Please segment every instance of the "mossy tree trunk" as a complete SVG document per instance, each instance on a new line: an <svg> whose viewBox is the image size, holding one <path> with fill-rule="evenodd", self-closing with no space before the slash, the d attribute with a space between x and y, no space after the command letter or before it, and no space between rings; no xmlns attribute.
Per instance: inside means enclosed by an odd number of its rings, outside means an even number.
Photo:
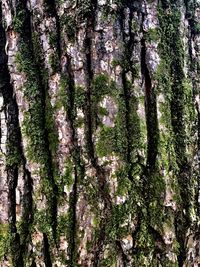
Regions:
<svg viewBox="0 0 200 267"><path fill-rule="evenodd" d="M200 266L200 237L199 233L200 213L200 184L199 180L200 136L199 62L200 52L200 6L197 0L138 0L133 1L123 0L20 0L14 1L0 0L0 115L1 119L0 192L0 266L27 267L102 266L131 267L153 266L172 267L184 267Z"/></svg>

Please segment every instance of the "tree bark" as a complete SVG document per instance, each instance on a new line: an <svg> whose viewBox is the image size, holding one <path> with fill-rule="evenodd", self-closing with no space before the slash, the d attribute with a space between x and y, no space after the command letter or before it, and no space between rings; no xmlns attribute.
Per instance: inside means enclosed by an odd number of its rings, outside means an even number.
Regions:
<svg viewBox="0 0 200 267"><path fill-rule="evenodd" d="M131 0L19 0L15 1L1 0L0 7L0 158L0 266L27 267L62 267L66 266L117 267L158 267L200 267L200 207L200 184L199 180L200 154L200 100L199 96L200 28L200 6L197 0Z"/></svg>

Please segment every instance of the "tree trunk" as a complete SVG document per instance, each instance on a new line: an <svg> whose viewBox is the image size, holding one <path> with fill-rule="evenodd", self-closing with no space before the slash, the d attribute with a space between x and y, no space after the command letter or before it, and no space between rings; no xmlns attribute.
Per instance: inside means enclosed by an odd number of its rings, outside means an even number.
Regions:
<svg viewBox="0 0 200 267"><path fill-rule="evenodd" d="M27 267L74 267L78 266L105 267L158 267L195 267L200 266L200 184L199 180L200 134L199 64L200 56L200 6L197 0L131 0L18 0L14 1L0 0L0 119L1 126L0 139L1 147L0 162L0 266Z"/></svg>

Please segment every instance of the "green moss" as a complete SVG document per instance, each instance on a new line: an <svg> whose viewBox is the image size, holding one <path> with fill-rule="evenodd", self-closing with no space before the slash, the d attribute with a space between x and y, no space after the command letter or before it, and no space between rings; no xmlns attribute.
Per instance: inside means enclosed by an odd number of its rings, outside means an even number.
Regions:
<svg viewBox="0 0 200 267"><path fill-rule="evenodd" d="M106 94L111 94L110 82L108 76L107 76L103 74L98 74L94 79L92 83L92 102L94 102L94 104L101 101L103 96L108 95Z"/></svg>
<svg viewBox="0 0 200 267"><path fill-rule="evenodd" d="M62 107L66 107L66 104L67 106L69 100L68 99L67 91L68 85L68 81L67 77L66 77L62 75L60 80L59 89L59 90L56 96L57 99L55 105L55 110L59 110Z"/></svg>
<svg viewBox="0 0 200 267"><path fill-rule="evenodd" d="M124 166L123 166L116 171L115 175L117 179L118 184L116 192L117 197L118 196L122 196L127 195L130 190L131 190L132 186L131 182L128 178L128 169L125 163Z"/></svg>
<svg viewBox="0 0 200 267"><path fill-rule="evenodd" d="M183 175L189 159L187 152L190 146L189 141L193 140L192 125L195 120L194 117L194 106L192 98L193 93L193 89L184 72L185 51L180 30L181 13L180 8L173 4L172 1L169 1L167 11L164 7L163 1L161 1L158 10L160 43L158 48L161 59L157 74L155 79L158 81L158 92L162 93L164 101L158 105L161 113L160 123L161 127L160 133L159 155L160 159L159 168L166 171L165 176L168 177L168 181L175 194L173 197L180 209L185 211L185 213L177 216L182 216L181 223L178 223L177 230L177 236L182 235L184 231L187 231L186 221L188 222L192 213L192 206L194 194L192 191L193 185L193 178L188 174L186 179ZM167 216L173 217L177 215L166 213L163 218L163 221L167 221ZM169 263L164 263L168 266L174 266Z"/></svg>
<svg viewBox="0 0 200 267"><path fill-rule="evenodd" d="M93 2L90 0L80 0L79 4L78 15L78 16L80 20L84 20L91 16L93 9Z"/></svg>
<svg viewBox="0 0 200 267"><path fill-rule="evenodd" d="M113 59L111 63L111 65L114 69L115 68L120 65L121 65L121 63L119 59Z"/></svg>
<svg viewBox="0 0 200 267"><path fill-rule="evenodd" d="M159 32L157 28L152 28L154 29L150 29L146 32L145 32L144 36L146 40L146 41L151 42L149 41L157 42L159 39Z"/></svg>
<svg viewBox="0 0 200 267"><path fill-rule="evenodd" d="M111 245L107 250L108 250L107 253L106 258L101 260L100 262L100 266L104 267L117 266L117 251L116 253L117 248L113 248Z"/></svg>
<svg viewBox="0 0 200 267"><path fill-rule="evenodd" d="M54 244L54 239L52 231L51 217L50 212L46 209L42 209L40 210L36 210L34 214L34 225L33 229L36 228L36 230L42 232L40 233L45 233L48 237L48 239L51 245L53 246Z"/></svg>
<svg viewBox="0 0 200 267"><path fill-rule="evenodd" d="M200 34L200 23L196 22L195 21L193 28L193 32L196 34Z"/></svg>
<svg viewBox="0 0 200 267"><path fill-rule="evenodd" d="M49 57L48 61L54 73L58 72L59 70L59 60L58 55L57 53L53 53L49 55Z"/></svg>
<svg viewBox="0 0 200 267"><path fill-rule="evenodd" d="M71 120L73 120L74 125L76 124L77 128L79 123L82 124L82 119L80 119L80 121L77 121L77 109L79 109L83 110L85 106L86 96L86 94L84 88L80 86L75 86L71 85L67 76L62 75L61 77L59 89L57 96L56 95L57 99L55 104L55 108L56 110L61 108L63 106L68 116L70 115Z"/></svg>
<svg viewBox="0 0 200 267"><path fill-rule="evenodd" d="M116 197L123 199L123 203L113 205L108 220L107 218L106 231L106 242L113 245L116 240L120 240L125 237L129 235L132 235L132 231L131 227L129 223L130 219L132 220L135 217L137 209L137 203L139 203L139 198L138 191L137 191L135 183L137 183L137 181L134 182L134 185L128 178L128 169L123 166L123 167L116 172L116 176L118 183L118 185L116 193L115 192Z"/></svg>
<svg viewBox="0 0 200 267"><path fill-rule="evenodd" d="M23 28L20 32L19 47L19 51L16 57L16 62L18 70L22 72L26 75L26 78L22 88L25 100L28 105L28 110L24 114L24 118L22 126L22 134L27 138L26 155L28 159L36 163L40 164L39 174L41 178L41 186L47 200L48 205L44 215L44 218L52 228L54 239L56 238L56 226L57 194L58 189L56 184L54 175L57 175L56 166L54 162L54 157L56 153L58 141L58 135L54 126L53 111L48 94L48 75L46 70L43 65L44 64L39 41L37 33L31 36L27 20L25 26L23 23ZM28 37L28 33L32 39L32 43ZM36 52L37 50L37 54L33 54ZM26 35L24 34L26 30Z"/></svg>
<svg viewBox="0 0 200 267"><path fill-rule="evenodd" d="M54 117L54 110L51 104L49 95L47 93L46 100L46 106L45 119L45 123L48 134L49 146L51 153L52 151L52 156L55 156L56 152L57 152L59 140L58 139L58 132L56 128Z"/></svg>
<svg viewBox="0 0 200 267"><path fill-rule="evenodd" d="M26 15L26 14L25 10L19 10L21 11L17 12L13 18L12 25L13 23L13 30L17 32L21 32L22 28L23 27Z"/></svg>
<svg viewBox="0 0 200 267"><path fill-rule="evenodd" d="M148 226L148 224L146 224L145 219L140 226L140 231L138 233L137 238L136 236L137 247L140 248L142 254L144 255L142 251L145 250L149 252L145 255L147 256L152 249L154 249L154 241L152 237L149 233ZM139 255L138 255L139 257L141 256Z"/></svg>
<svg viewBox="0 0 200 267"><path fill-rule="evenodd" d="M44 132L43 123L41 120L41 116L44 114L39 112L41 105L38 103L33 106L33 107L29 109L29 112L24 113L24 121L22 129L23 134L29 137L29 141L27 149L27 154L30 160L31 160L38 163L45 164L47 160L47 156L45 146Z"/></svg>
<svg viewBox="0 0 200 267"><path fill-rule="evenodd" d="M75 94L74 103L76 108L79 108L83 110L85 105L86 97L86 93L83 87L79 86L76 86L75 89Z"/></svg>
<svg viewBox="0 0 200 267"><path fill-rule="evenodd" d="M163 176L158 172L154 172L150 177L147 178L151 181L149 181L149 187L148 191L149 197L148 199L149 203L148 209L149 215L149 224L155 229L157 229L161 232L164 215L163 211L164 207L163 205L164 199L165 185L165 181Z"/></svg>
<svg viewBox="0 0 200 267"><path fill-rule="evenodd" d="M67 234L67 239L69 239L69 229L70 221L69 214L67 213L59 216L58 225L58 236L62 236Z"/></svg>
<svg viewBox="0 0 200 267"><path fill-rule="evenodd" d="M112 96L116 95L117 89L115 83L109 80L109 77L103 74L99 75L95 76L93 80L91 85L90 96L90 105L91 121L92 129L94 132L97 128L97 126L101 125L101 124L102 110L105 115L106 112L107 111L100 106L100 102L102 101L105 96ZM86 92L82 89L84 88L75 88L75 107L80 108L84 111L82 112L87 112L85 109L86 103L87 101L86 96Z"/></svg>
<svg viewBox="0 0 200 267"><path fill-rule="evenodd" d="M67 185L69 187L73 184L74 180L74 165L71 158L70 158L68 159L67 159L64 166L65 170L65 172L61 179L62 179L62 183L63 185Z"/></svg>
<svg viewBox="0 0 200 267"><path fill-rule="evenodd" d="M38 163L46 164L47 159L47 155L45 138L46 132L45 134L46 129L49 130L49 141L51 149L55 153L58 142L57 134L54 127L53 112L48 95L46 100L47 111L44 115L43 108L43 93L41 87L40 81L38 80L39 74L38 69L34 62L33 56L30 49L26 44L22 42L20 46L20 52L16 56L16 63L18 67L18 70L23 72L27 75L27 80L24 86L24 95L29 104L29 110L25 112L24 116L24 120L22 128L22 132L28 137L28 148L27 152L30 159ZM44 72L43 74L44 83L46 83L45 79L46 75Z"/></svg>
<svg viewBox="0 0 200 267"><path fill-rule="evenodd" d="M58 44L57 41L58 36L57 35L55 32L50 32L49 35L49 45L55 50L49 55L48 62L50 65L54 73L58 72L60 70L60 66L59 57L57 49ZM41 49L41 47L38 48ZM37 51L36 54L37 56Z"/></svg>
<svg viewBox="0 0 200 267"><path fill-rule="evenodd" d="M99 137L98 142L96 148L97 148L97 152L99 156L105 156L111 154L112 154L112 152L119 154L123 159L126 155L127 145L127 139L126 134L127 130L125 124L125 118L123 115L125 111L124 110L124 104L121 100L121 102L118 102L118 105L119 111L114 121L115 125L113 128L111 127L102 126L100 131L99 133Z"/></svg>
<svg viewBox="0 0 200 267"><path fill-rule="evenodd" d="M185 6L186 4L186 17L188 20L190 27L192 35L193 34L199 34L200 32L200 24L198 20L198 16L197 13L198 13L197 11L199 7L200 6L198 1L196 0L192 1L186 1Z"/></svg>
<svg viewBox="0 0 200 267"><path fill-rule="evenodd" d="M161 63L159 68L157 77L159 84L159 88L161 88L171 110L167 113L172 115L167 117L171 118L173 142L176 154L176 160L180 168L180 166L185 163L186 157L186 150L187 130L186 126L189 122L189 120L192 120L194 116L194 109L192 106L192 91L191 86L187 83L186 78L183 71L184 65L184 52L183 45L179 31L180 21L180 10L174 7L170 7L171 9L170 15L166 15L165 10L159 9L158 13L160 24L160 35L161 41L159 45L159 52L161 56Z"/></svg>
<svg viewBox="0 0 200 267"><path fill-rule="evenodd" d="M49 35L49 43L51 47L55 48L55 47L57 43L57 36L54 32L50 32Z"/></svg>
<svg viewBox="0 0 200 267"><path fill-rule="evenodd" d="M0 224L0 260L1 260L3 256L7 253L8 247L9 243L8 245L9 239L9 229L8 224Z"/></svg>
<svg viewBox="0 0 200 267"><path fill-rule="evenodd" d="M107 242L111 242L111 243L115 240L119 240L124 237L128 235L130 230L128 225L123 226L123 224L125 221L126 220L129 206L126 202L125 204L114 205L112 209L110 218L106 225L106 234Z"/></svg>
<svg viewBox="0 0 200 267"><path fill-rule="evenodd" d="M116 140L116 151L126 162L127 150L128 146L127 131L125 118L124 113L125 115L125 107L123 102L122 101L120 105L119 103L119 112L116 118L116 136L115 134Z"/></svg>
<svg viewBox="0 0 200 267"><path fill-rule="evenodd" d="M99 134L99 138L96 147L96 151L99 157L104 157L111 154L115 151L115 129L110 127L104 126L102 126L100 131Z"/></svg>
<svg viewBox="0 0 200 267"><path fill-rule="evenodd" d="M15 147L10 147L10 149L8 143L7 146L7 151L8 151L6 155L6 166L8 167L13 165L17 165L20 164L21 160L21 154L19 150L19 148Z"/></svg>
<svg viewBox="0 0 200 267"><path fill-rule="evenodd" d="M98 117L102 116L100 114L99 101L101 101L105 95L111 96L116 103L118 110L117 114L114 120L114 127L109 127L101 124L97 125L100 126L100 131L98 132L96 150L98 156L103 157L107 155L114 153L118 155L126 162L127 160L128 148L131 152L130 157L132 162L135 162L137 155L136 150L139 149L144 148L144 143L142 139L141 130L140 120L137 113L138 105L139 103L137 98L133 94L129 99L125 99L122 89L118 88L114 82L104 75L96 77L93 84L93 100L94 106L93 113ZM131 85L127 82L127 86L131 91ZM131 135L128 134L128 131L131 132ZM127 112L127 104L129 109Z"/></svg>
<svg viewBox="0 0 200 267"><path fill-rule="evenodd" d="M99 116L107 116L109 114L107 109L103 107L99 106L98 108L98 112Z"/></svg>
<svg viewBox="0 0 200 267"><path fill-rule="evenodd" d="M74 42L75 40L76 35L76 31L77 25L75 17L72 15L67 15L65 12L61 17L61 26L63 30L63 33L66 33L69 40L70 41Z"/></svg>
<svg viewBox="0 0 200 267"><path fill-rule="evenodd" d="M140 31L140 26L138 22L139 21L137 21L133 18L131 26L131 28L134 34L135 33L136 33Z"/></svg>

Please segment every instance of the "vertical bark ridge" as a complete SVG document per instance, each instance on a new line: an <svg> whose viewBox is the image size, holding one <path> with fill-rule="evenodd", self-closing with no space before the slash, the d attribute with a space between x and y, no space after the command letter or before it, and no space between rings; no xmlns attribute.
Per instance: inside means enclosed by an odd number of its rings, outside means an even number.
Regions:
<svg viewBox="0 0 200 267"><path fill-rule="evenodd" d="M92 167L95 169L96 173L99 195L103 203L103 208L101 216L99 225L100 231L92 249L93 253L93 258L92 262L93 266L99 266L102 260L103 252L106 240L106 223L110 218L111 214L110 211L112 206L110 197L109 192L109 187L107 179L108 174L107 173L103 166L99 165L98 159L96 154L96 150L94 142L94 134L97 128L97 108L94 101L95 95L99 94L99 92L95 92L94 80L93 61L93 56L92 49L93 45L94 29L96 26L97 1L89 3L91 4L92 18L86 18L87 23L86 34L84 42L85 58L86 62L85 66L86 84L86 93L85 116L85 127L86 145L87 149L88 157L91 162Z"/></svg>
<svg viewBox="0 0 200 267"><path fill-rule="evenodd" d="M14 29L18 32L20 36L19 41L19 67L24 71L27 76L27 84L25 90L25 94L30 105L28 116L25 121L24 126L24 130L28 136L30 144L29 151L29 156L34 160L44 165L44 169L40 171L42 171L44 186L49 186L45 193L48 201L48 206L49 218L52 229L53 238L56 242L57 216L57 197L58 189L54 178L52 157L48 136L48 131L47 131L45 114L46 106L46 86L43 82L44 80L39 71L40 71L41 66L37 65L36 59L35 58L32 40L31 20L30 13L27 8L25 3L23 4L19 4L16 9L16 20L14 24ZM18 17L22 12L24 15L20 27L16 21L19 19ZM34 128L32 132L28 128L28 119L32 123ZM51 192L48 191L50 187Z"/></svg>
<svg viewBox="0 0 200 267"><path fill-rule="evenodd" d="M32 179L30 174L25 166L25 158L23 152L20 128L18 118L19 114L18 112L18 108L11 83L10 82L10 75L8 70L7 61L7 57L4 49L6 42L5 32L1 24L0 28L2 44L3 44L1 50L0 49L1 57L4 59L1 66L1 74L0 74L2 83L1 90L4 99L4 103L6 111L8 133L7 134L7 163L7 176L9 188L8 200L9 202L9 222L11 238L10 244L11 248L12 260L14 266L24 266L24 262L23 257L26 257L28 249L28 243L30 240L30 228L33 221L32 191ZM23 168L24 182L24 191L22 207L22 219L21 230L19 233L16 224L16 189L18 182L19 168L22 163ZM2 10L0 10L0 20L2 24Z"/></svg>
<svg viewBox="0 0 200 267"><path fill-rule="evenodd" d="M187 92L184 86L185 75L183 69L185 56L184 55L183 45L181 42L181 37L179 29L180 25L180 12L178 8L173 5L173 1L166 5L165 1L161 1L161 5L163 10L162 12L166 12L167 8L171 12L170 17L170 24L173 28L169 35L164 28L165 16L161 16L160 21L161 27L163 31L163 45L167 45L167 49L166 52L169 60L168 62L170 67L169 74L171 77L171 97L170 101L171 111L171 123L173 131L173 140L176 157L176 161L178 168L177 173L177 177L180 193L179 209L176 214L175 220L176 236L180 246L180 253L178 257L179 266L183 266L186 256L186 251L185 240L187 231L191 225L191 219L190 214L192 198L191 187L192 189L191 176L191 165L187 158L186 151L187 142L186 144L187 137L185 119L185 99ZM178 3L179 7L182 3ZM191 103L186 104L191 106Z"/></svg>

